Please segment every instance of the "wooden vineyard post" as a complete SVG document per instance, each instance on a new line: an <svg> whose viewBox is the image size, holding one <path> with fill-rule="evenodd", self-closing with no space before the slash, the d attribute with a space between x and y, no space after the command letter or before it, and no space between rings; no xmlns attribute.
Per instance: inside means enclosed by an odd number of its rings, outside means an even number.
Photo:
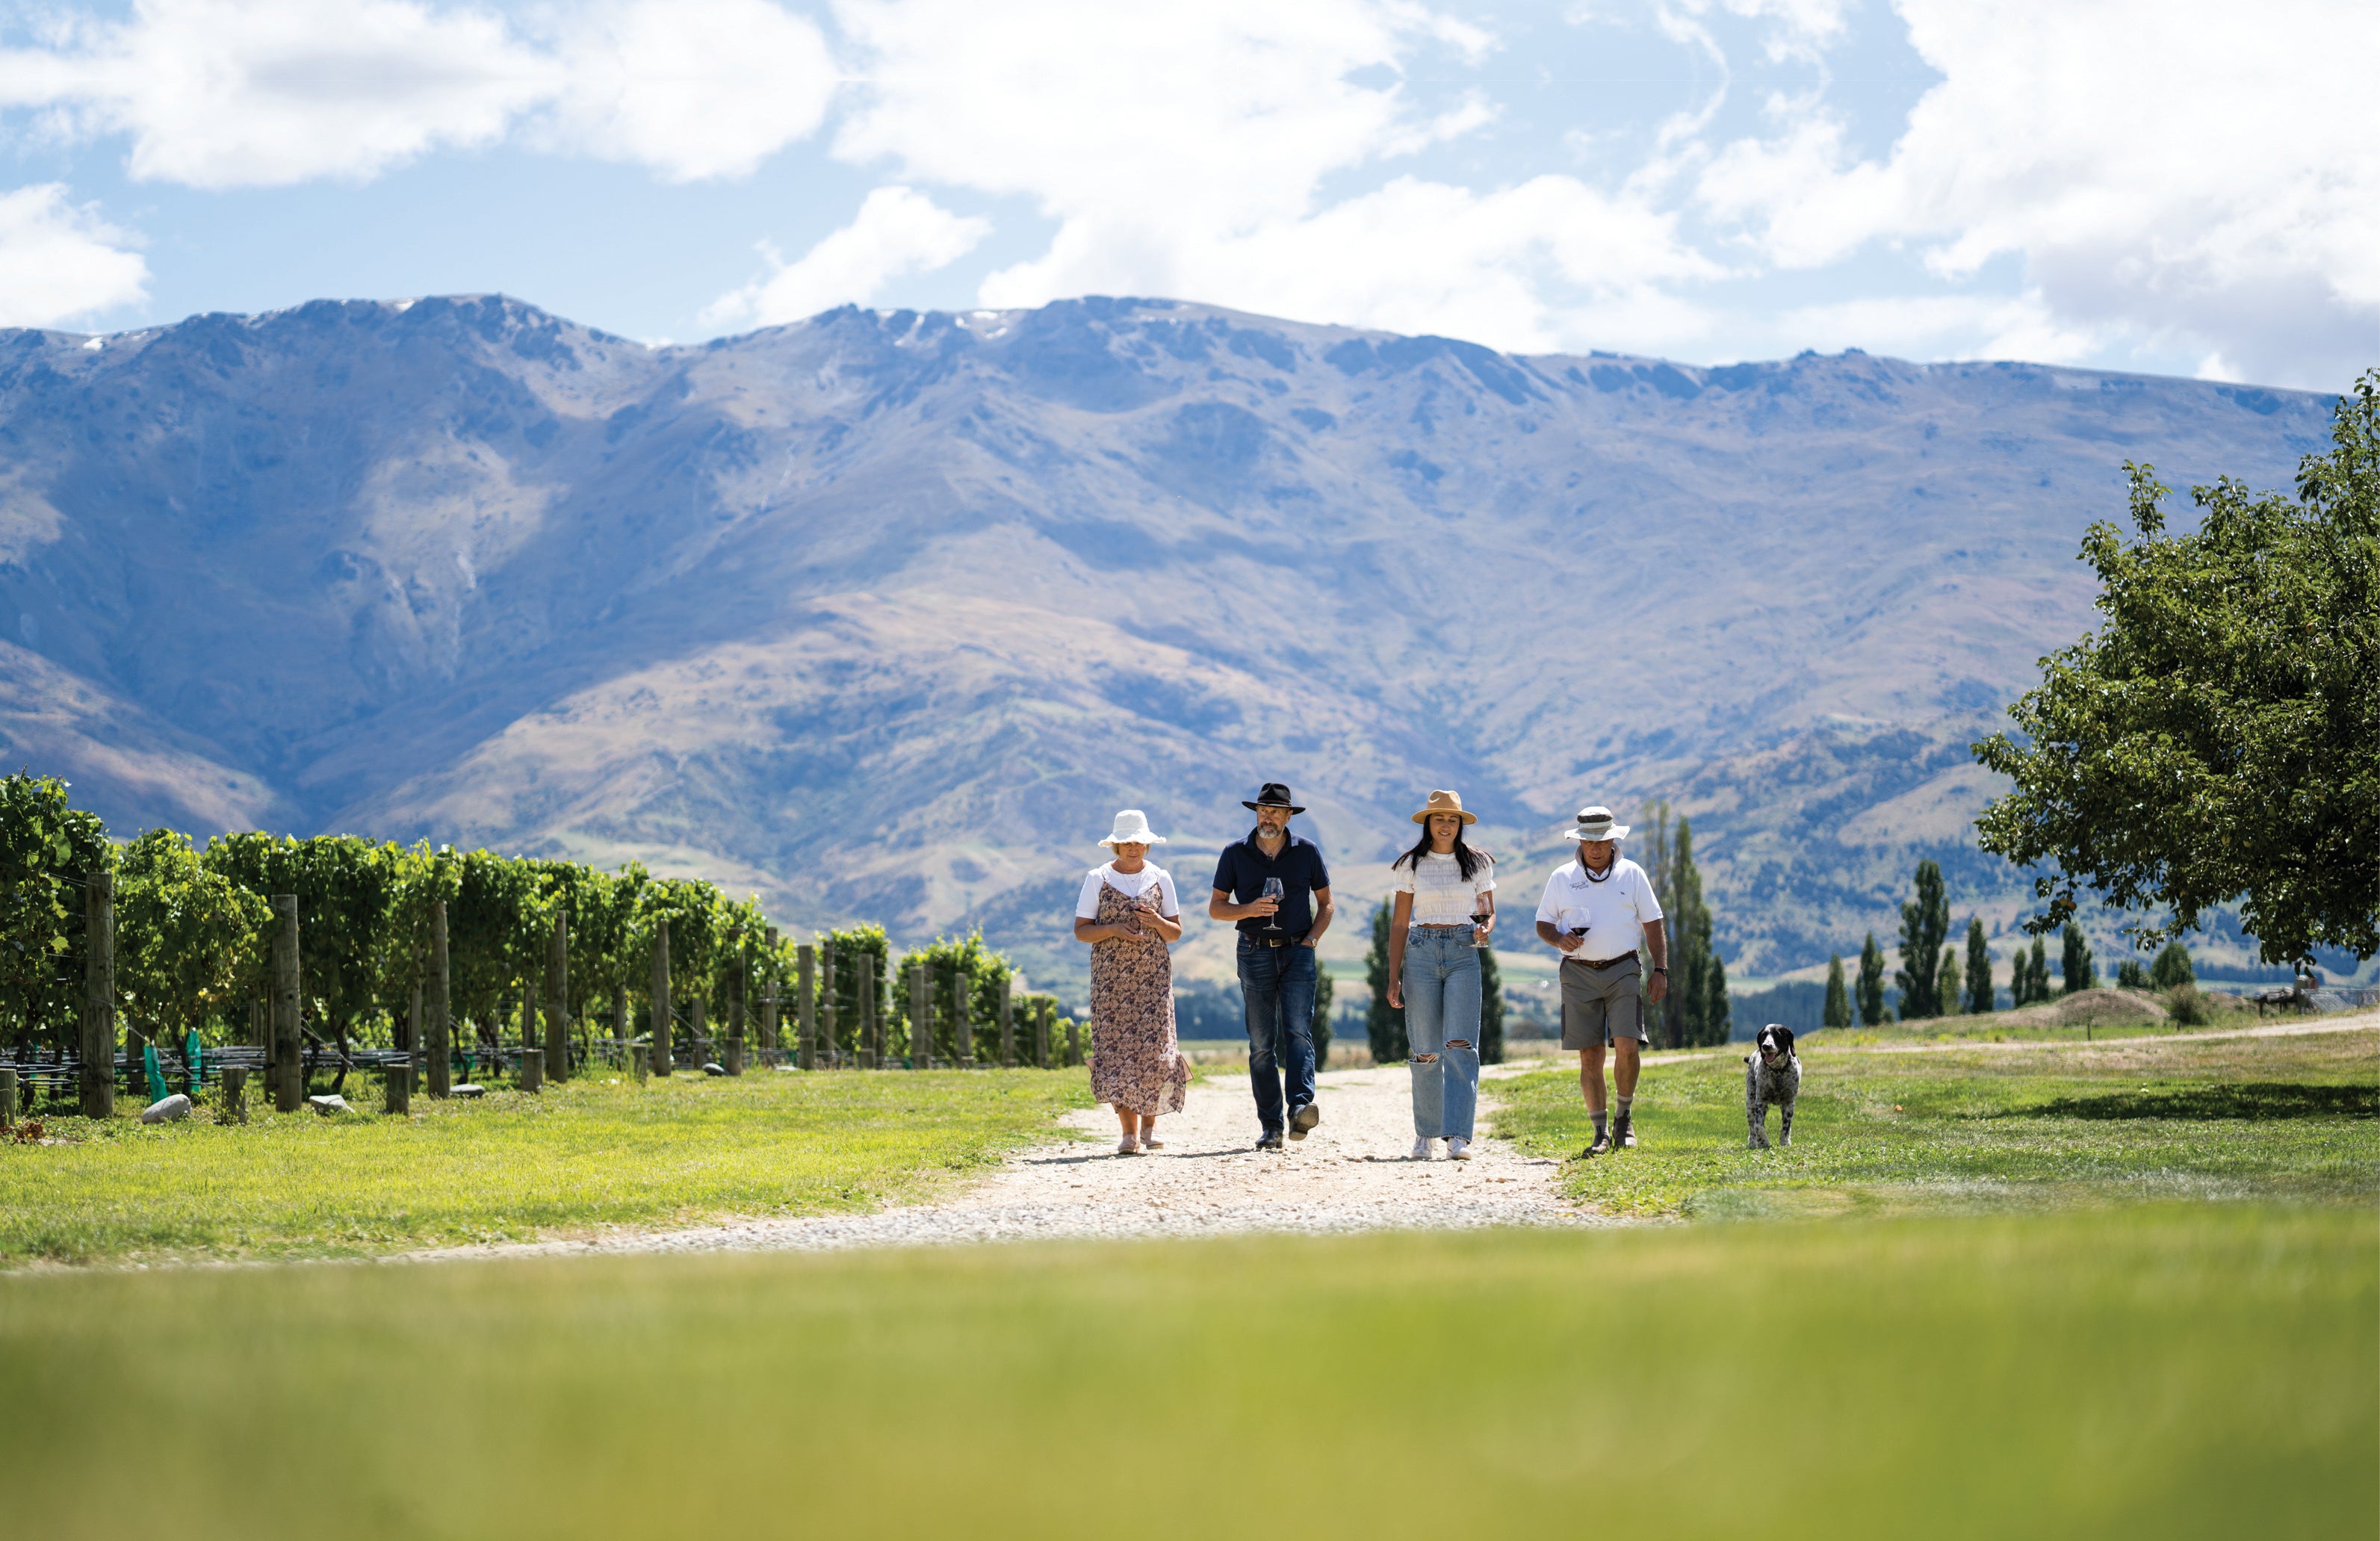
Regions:
<svg viewBox="0 0 2380 1541"><path fill-rule="evenodd" d="M0 1066L0 1132L4 1132L13 1126L17 1118L18 1074L14 1066Z"/></svg>
<svg viewBox="0 0 2380 1541"><path fill-rule="evenodd" d="M521 1048L524 1053L533 1050L542 1051L539 1013L539 988L534 977L523 978L520 1013Z"/></svg>
<svg viewBox="0 0 2380 1541"><path fill-rule="evenodd" d="M423 1048L427 1093L434 1098L445 1098L451 1093L451 978L445 901L442 898L431 902L431 951L427 1025L428 1040Z"/></svg>
<svg viewBox="0 0 2380 1541"><path fill-rule="evenodd" d="M1013 1068L1016 1065L1013 1009L1013 976L1003 968L999 980L997 1001L1000 1065L1003 1068Z"/></svg>
<svg viewBox="0 0 2380 1541"><path fill-rule="evenodd" d="M972 979L964 963L953 965L952 982L952 1004L950 1017L955 1064L962 1068L973 1068Z"/></svg>
<svg viewBox="0 0 2380 1541"><path fill-rule="evenodd" d="M409 1103L412 1074L410 1064L394 1064L385 1069L385 1111L392 1116L409 1116Z"/></svg>
<svg viewBox="0 0 2380 1541"><path fill-rule="evenodd" d="M533 1094L542 1092L544 1051L538 1047L522 1050L518 1085L523 1092Z"/></svg>
<svg viewBox="0 0 2380 1541"><path fill-rule="evenodd" d="M764 931L765 982L762 999L760 1035L764 1062L775 1065L780 1049L781 965L777 950L778 929L771 926Z"/></svg>
<svg viewBox="0 0 2380 1541"><path fill-rule="evenodd" d="M305 1082L302 1062L299 937L299 920L296 895L281 894L271 896L273 916L272 938L273 1095L277 1112L295 1112L304 1106Z"/></svg>
<svg viewBox="0 0 2380 1541"><path fill-rule="evenodd" d="M1050 1028L1053 1002L1046 998L1034 1003L1035 1062L1037 1067L1045 1071L1050 1068Z"/></svg>
<svg viewBox="0 0 2380 1541"><path fill-rule="evenodd" d="M817 1067L816 950L813 944L799 944L796 954L796 1018L798 1065L805 1071Z"/></svg>
<svg viewBox="0 0 2380 1541"><path fill-rule="evenodd" d="M688 1001L691 1063L689 1069L698 1072L703 1064L711 1061L714 1046L710 1043L707 1034L707 1001L698 995Z"/></svg>
<svg viewBox="0 0 2380 1541"><path fill-rule="evenodd" d="M424 1063L424 983L418 969L411 988L410 1001L406 1028L406 1040L402 1047L409 1052L411 1065L418 1074Z"/></svg>
<svg viewBox="0 0 2380 1541"><path fill-rule="evenodd" d="M908 1001L911 1029L910 1067L913 1071L929 1068L932 1044L931 1005L926 967L916 964L908 970L909 981Z"/></svg>
<svg viewBox="0 0 2380 1541"><path fill-rule="evenodd" d="M882 1051L882 1035L876 994L877 976L872 953L868 955L868 965L856 977L856 1013L855 1043L857 1062L867 1069L881 1068Z"/></svg>
<svg viewBox="0 0 2380 1541"><path fill-rule="evenodd" d="M245 1042L259 1047L269 1045L269 1031L266 1025L266 1006L263 1001L251 997L249 1003L249 1028Z"/></svg>
<svg viewBox="0 0 2380 1541"><path fill-rule="evenodd" d="M222 1113L219 1121L245 1123L248 1120L247 1098L247 1066L230 1066L224 1069L219 1079L219 1088L222 1100Z"/></svg>
<svg viewBox="0 0 2380 1541"><path fill-rule="evenodd" d="M673 1029L671 995L669 925L665 920L656 925L651 965L650 1005L651 1024L650 1063L651 1074L665 1077L672 1074L674 1064L671 1040Z"/></svg>
<svg viewBox="0 0 2380 1541"><path fill-rule="evenodd" d="M820 949L820 962L819 1035L818 1053L821 1063L833 1068L844 1068L846 1063L841 1048L843 1024L841 1020L838 985L839 952L831 941Z"/></svg>
<svg viewBox="0 0 2380 1541"><path fill-rule="evenodd" d="M565 1082L570 1074L567 949L568 919L566 913L557 912L549 940L545 974L545 1069L555 1083Z"/></svg>
<svg viewBox="0 0 2380 1541"><path fill-rule="evenodd" d="M747 1018L747 1000L749 981L748 949L739 944L736 959L730 976L729 1027L726 1050L722 1062L730 1075L741 1074Z"/></svg>
<svg viewBox="0 0 2380 1541"><path fill-rule="evenodd" d="M630 1037L631 1018L629 1011L627 988L625 982L615 983L613 1002L613 1035L624 1065L632 1058Z"/></svg>
<svg viewBox="0 0 2380 1541"><path fill-rule="evenodd" d="M104 1119L114 1112L114 1077L116 1050L115 997L112 873L102 871L89 875L86 892L86 993L81 1031L79 1087L81 1110L85 1118ZM134 1074L140 1068L135 1056Z"/></svg>

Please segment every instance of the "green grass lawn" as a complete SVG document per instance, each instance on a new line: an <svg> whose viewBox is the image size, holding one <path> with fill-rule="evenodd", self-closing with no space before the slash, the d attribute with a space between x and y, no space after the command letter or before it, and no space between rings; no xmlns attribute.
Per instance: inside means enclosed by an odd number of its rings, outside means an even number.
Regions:
<svg viewBox="0 0 2380 1541"><path fill-rule="evenodd" d="M43 1259L75 1262L176 1255L286 1256L377 1253L413 1247L522 1238L610 1224L658 1224L726 1214L796 1214L870 1207L889 1198L918 1196L951 1176L990 1165L1014 1147L1051 1137L1054 1112L1088 1103L1087 1074L1076 1072L749 1074L736 1078L676 1077L645 1082L600 1073L531 1095L496 1090L481 1100L415 1100L412 1117L252 1113L248 1125L216 1125L205 1111L185 1122L146 1127L133 1118L45 1120L60 1145L0 1142L0 1267Z"/></svg>
<svg viewBox="0 0 2380 1541"><path fill-rule="evenodd" d="M2380 1195L2380 1029L2299 1037L2202 1040L2183 1036L2103 1046L2053 1045L1899 1053L1807 1044L1793 1147L1747 1151L1742 1048L1720 1056L1646 1066L1636 1098L1640 1147L1564 1167L1565 1190L1613 1213L1706 1218L2041 1207L2183 1197L2370 1204ZM1496 1132L1540 1154L1574 1159L1592 1135L1572 1068L1534 1074L1504 1085Z"/></svg>
<svg viewBox="0 0 2380 1541"><path fill-rule="evenodd" d="M8 1531L27 1536L112 1536L130 1524L186 1536L893 1535L1207 1538L1278 1531L1299 1536L2343 1536L2374 1535L2380 1473L2380 1220L2350 1208L2157 1206L2098 1213L1563 1232L1416 1233L1154 1244L0 1276L0 1447L9 1453Z"/></svg>

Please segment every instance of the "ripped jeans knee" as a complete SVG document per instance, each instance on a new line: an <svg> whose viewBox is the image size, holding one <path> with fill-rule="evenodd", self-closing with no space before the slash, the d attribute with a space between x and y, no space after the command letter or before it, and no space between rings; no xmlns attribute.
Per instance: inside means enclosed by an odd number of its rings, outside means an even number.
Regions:
<svg viewBox="0 0 2380 1541"><path fill-rule="evenodd" d="M1439 1057L1435 1054L1415 1054L1411 1057L1410 1062L1415 1064L1428 1064L1437 1062Z"/></svg>

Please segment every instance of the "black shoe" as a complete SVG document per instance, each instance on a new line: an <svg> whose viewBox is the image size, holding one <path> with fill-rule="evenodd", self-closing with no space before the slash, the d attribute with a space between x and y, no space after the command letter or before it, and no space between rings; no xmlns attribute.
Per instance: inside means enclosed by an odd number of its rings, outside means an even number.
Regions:
<svg viewBox="0 0 2380 1541"><path fill-rule="evenodd" d="M1633 1147L1638 1144L1633 1130L1633 1120L1631 1114L1621 1114L1617 1116L1613 1126L1612 1142L1616 1147Z"/></svg>
<svg viewBox="0 0 2380 1541"><path fill-rule="evenodd" d="M1599 1133L1592 1144L1581 1153L1581 1159L1589 1159L1609 1153L1613 1147L1612 1141L1609 1134Z"/></svg>
<svg viewBox="0 0 2380 1541"><path fill-rule="evenodd" d="M1257 1151L1272 1150L1277 1151L1283 1149L1283 1135L1280 1130L1265 1130L1260 1135L1255 1147Z"/></svg>
<svg viewBox="0 0 2380 1541"><path fill-rule="evenodd" d="M1296 1110L1291 1117L1288 1136L1291 1140L1302 1140L1309 1131L1319 1123L1321 1117L1318 1104L1309 1103Z"/></svg>

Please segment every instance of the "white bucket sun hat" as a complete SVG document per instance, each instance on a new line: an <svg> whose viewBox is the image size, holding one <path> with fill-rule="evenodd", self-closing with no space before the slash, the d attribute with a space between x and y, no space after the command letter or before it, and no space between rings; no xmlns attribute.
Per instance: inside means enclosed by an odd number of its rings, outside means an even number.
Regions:
<svg viewBox="0 0 2380 1541"><path fill-rule="evenodd" d="M1567 832L1567 839L1592 842L1622 840L1628 835L1631 826L1616 824L1609 808L1598 805L1583 807L1576 816L1576 826Z"/></svg>
<svg viewBox="0 0 2380 1541"><path fill-rule="evenodd" d="M1152 832L1144 811L1137 809L1124 809L1116 814L1112 833L1097 843L1102 846L1112 847L1124 843L1158 844L1166 843L1165 837Z"/></svg>

